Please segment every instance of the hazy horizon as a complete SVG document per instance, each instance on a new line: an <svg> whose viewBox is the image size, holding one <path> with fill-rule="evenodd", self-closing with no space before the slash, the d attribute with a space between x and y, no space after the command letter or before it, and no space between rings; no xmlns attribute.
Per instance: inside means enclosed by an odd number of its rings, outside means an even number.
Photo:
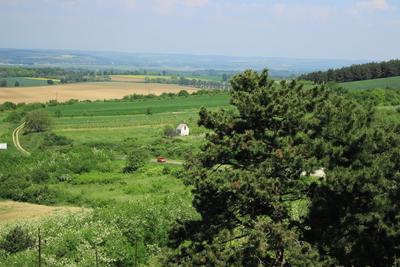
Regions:
<svg viewBox="0 0 400 267"><path fill-rule="evenodd" d="M8 37L1 40L0 48L69 50L155 54L175 54L278 58L322 59L383 60L399 57L400 30L400 2L392 0L328 0L323 2L314 0L273 0L269 1L253 0L120 0L113 1L97 0L0 0L0 35Z"/></svg>

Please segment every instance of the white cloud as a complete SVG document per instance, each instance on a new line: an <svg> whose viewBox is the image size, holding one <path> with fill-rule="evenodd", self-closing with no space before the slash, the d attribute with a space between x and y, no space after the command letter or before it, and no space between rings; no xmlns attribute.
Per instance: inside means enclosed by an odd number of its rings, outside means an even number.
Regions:
<svg viewBox="0 0 400 267"><path fill-rule="evenodd" d="M336 9L332 7L324 5L310 4L291 4L280 3L273 5L270 9L273 15L280 18L287 20L296 21L310 20L323 21L328 21L331 17L335 16Z"/></svg>
<svg viewBox="0 0 400 267"><path fill-rule="evenodd" d="M178 7L190 7L192 8L204 6L208 4L209 0L151 0L153 1L148 1L153 5L156 12L163 14L168 14L172 12Z"/></svg>
<svg viewBox="0 0 400 267"><path fill-rule="evenodd" d="M209 1L207 0L182 0L183 4L187 5L188 6L194 7L203 6L207 4L208 4Z"/></svg>
<svg viewBox="0 0 400 267"><path fill-rule="evenodd" d="M356 3L354 9L359 12L363 11L364 10L374 11L376 10L381 11L386 10L390 8L390 4L389 4L388 0L361 0L357 2Z"/></svg>

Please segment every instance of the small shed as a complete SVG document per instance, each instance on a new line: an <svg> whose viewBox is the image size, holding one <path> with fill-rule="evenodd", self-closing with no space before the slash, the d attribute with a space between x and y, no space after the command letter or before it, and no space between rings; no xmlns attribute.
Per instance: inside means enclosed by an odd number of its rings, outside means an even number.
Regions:
<svg viewBox="0 0 400 267"><path fill-rule="evenodd" d="M0 150L7 150L7 143L0 143Z"/></svg>
<svg viewBox="0 0 400 267"><path fill-rule="evenodd" d="M188 136L189 134L189 128L187 124L181 123L181 125L180 123L176 129L176 131L177 135L182 136Z"/></svg>

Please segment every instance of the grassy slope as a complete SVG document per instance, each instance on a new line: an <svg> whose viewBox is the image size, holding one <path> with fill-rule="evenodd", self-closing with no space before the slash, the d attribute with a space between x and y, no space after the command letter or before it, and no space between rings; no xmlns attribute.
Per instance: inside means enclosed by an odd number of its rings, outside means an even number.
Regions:
<svg viewBox="0 0 400 267"><path fill-rule="evenodd" d="M400 76L395 77L385 78L380 79L376 79L360 81L350 82L344 83L340 83L340 87L341 86L347 89L369 89L380 88L384 88L388 87L396 89L400 89Z"/></svg>
<svg viewBox="0 0 400 267"><path fill-rule="evenodd" d="M125 115L82 117L62 117L54 120L54 130L57 134L69 137L78 143L97 142L114 143L118 143L127 138L137 138L142 143L147 143L161 137L165 126L175 126L182 122L187 122L190 126L193 142L195 136L199 136L202 132L197 125L198 111L191 110L181 113L162 113L151 115L137 114L139 115Z"/></svg>
<svg viewBox="0 0 400 267"><path fill-rule="evenodd" d="M198 96L182 97L171 99L149 100L139 100L131 102L108 102L80 103L69 105L64 105L47 108L52 112L58 110L69 116L53 117L53 131L59 135L65 136L73 140L75 145L86 144L99 144L118 145L128 138L135 138L139 144L147 146L163 138L163 130L166 125L175 126L182 122L188 123L191 130L191 137L175 138L182 141L175 143L177 149L190 146L199 147L204 138L205 129L197 126L198 114L198 107L203 106L214 108L228 106L228 95L217 95L215 96ZM150 163L141 171L131 174L123 174L121 171L125 163L123 155L117 154L111 171L103 172L96 171L80 174L74 174L71 182L48 184L50 188L60 192L57 203L58 205L71 204L81 206L93 205L108 201L116 201L141 200L145 198L155 199L174 193L190 198L190 192L180 181L170 174L163 174L164 164ZM38 146L41 142L41 134L31 134L21 136L21 143L25 148L33 153L39 153ZM149 103L153 104L157 113L150 115L144 114ZM177 170L182 166L168 165L170 169ZM123 113L133 113L130 115L119 115ZM3 132L6 136L9 131ZM178 160L184 160L181 158L174 158Z"/></svg>

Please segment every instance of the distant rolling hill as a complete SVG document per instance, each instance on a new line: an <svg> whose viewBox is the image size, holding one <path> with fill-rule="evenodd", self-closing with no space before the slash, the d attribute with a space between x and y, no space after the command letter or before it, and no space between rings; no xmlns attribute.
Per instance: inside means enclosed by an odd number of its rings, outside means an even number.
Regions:
<svg viewBox="0 0 400 267"><path fill-rule="evenodd" d="M393 77L385 78L368 80L358 81L352 82L340 83L340 86L344 87L344 88L352 90L355 89L364 89L385 88L400 89L400 76L395 76L397 77Z"/></svg>
<svg viewBox="0 0 400 267"><path fill-rule="evenodd" d="M78 51L70 50L44 50L22 49L10 49L0 48L0 64L7 65L50 66L107 69L113 68L118 69L138 69L159 70L163 69L184 71L203 70L212 70L241 71L249 68L259 70L267 67L271 70L271 74L277 76L289 76L319 70L325 70L329 68L337 68L353 64L364 63L368 61L364 60L343 60L321 59L305 59L270 57L235 57L229 56L207 55L169 54L143 54L133 53L111 52Z"/></svg>

